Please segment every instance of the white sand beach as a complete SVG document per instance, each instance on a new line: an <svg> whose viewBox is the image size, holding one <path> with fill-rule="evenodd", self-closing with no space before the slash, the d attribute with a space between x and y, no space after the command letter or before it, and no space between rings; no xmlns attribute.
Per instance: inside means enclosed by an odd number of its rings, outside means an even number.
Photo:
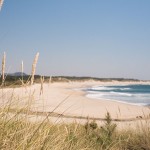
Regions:
<svg viewBox="0 0 150 150"><path fill-rule="evenodd" d="M84 82L62 82L50 83L52 84L45 83L43 86L43 92L40 96L40 90L41 86L40 84L36 84L32 86L27 87L15 88L9 88L1 90L2 95L1 96L1 104L9 100L12 98L22 102L18 102L18 105L24 106L26 102L27 104L32 101L32 105L31 110L33 111L44 112L52 112L52 111L60 114L72 116L78 116L96 118L105 118L106 113L108 112L110 113L112 118L114 119L127 120L131 120L138 119L139 115L142 118L148 117L150 114L150 110L148 107L126 104L119 102L110 101L103 99L93 99L86 97L86 93L79 88L83 88L88 87L99 85L118 85L135 84L139 84L139 83L135 82L115 82L117 81L111 82L101 82L91 81L88 81ZM67 121L72 121L68 117ZM146 84L141 82L140 83L141 84Z"/></svg>

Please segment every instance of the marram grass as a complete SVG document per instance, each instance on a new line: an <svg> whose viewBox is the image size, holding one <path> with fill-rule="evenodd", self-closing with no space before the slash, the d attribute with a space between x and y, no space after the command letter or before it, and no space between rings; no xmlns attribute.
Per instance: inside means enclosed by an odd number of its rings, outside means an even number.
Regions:
<svg viewBox="0 0 150 150"><path fill-rule="evenodd" d="M45 117L44 121L37 122L33 121L31 122L29 118L28 111L30 110L30 106L28 105L21 109L19 108L14 109L14 111L10 111L12 106L11 105L12 101L5 106L1 107L0 112L0 149L5 150L150 150L150 126L143 126L139 129L135 130L128 129L120 131L121 130L117 130L117 124L112 123L110 114L108 112L105 116L106 120L102 126L98 126L96 122L87 120L87 124L83 125L77 123L67 124L63 123L59 124L52 123L49 119ZM25 115L20 114L23 110ZM15 104L13 102L13 107Z"/></svg>
<svg viewBox="0 0 150 150"><path fill-rule="evenodd" d="M0 11L1 11L4 1L5 0L0 0Z"/></svg>
<svg viewBox="0 0 150 150"><path fill-rule="evenodd" d="M31 78L31 84L32 86L34 82L34 78L36 69L36 65L38 61L39 55L39 53L37 53L35 57L32 65Z"/></svg>
<svg viewBox="0 0 150 150"><path fill-rule="evenodd" d="M5 69L6 65L5 67L6 63L6 56L5 52L4 52L2 60L2 86L4 84L5 80Z"/></svg>

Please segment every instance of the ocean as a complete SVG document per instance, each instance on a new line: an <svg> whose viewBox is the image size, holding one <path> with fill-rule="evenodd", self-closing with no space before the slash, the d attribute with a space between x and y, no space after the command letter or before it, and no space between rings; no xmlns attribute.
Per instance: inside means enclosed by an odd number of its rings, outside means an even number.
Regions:
<svg viewBox="0 0 150 150"><path fill-rule="evenodd" d="M84 90L87 91L87 97L99 99L104 99L114 101L123 102L121 103L126 103L134 105L146 106L150 106L150 85L123 85L119 86L118 85L114 86L95 86Z"/></svg>

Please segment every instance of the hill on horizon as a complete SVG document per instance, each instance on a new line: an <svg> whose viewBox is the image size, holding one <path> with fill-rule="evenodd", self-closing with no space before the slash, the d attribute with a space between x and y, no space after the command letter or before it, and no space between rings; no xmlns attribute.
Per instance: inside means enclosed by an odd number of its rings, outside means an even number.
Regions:
<svg viewBox="0 0 150 150"><path fill-rule="evenodd" d="M22 72L17 72L13 73L10 73L7 75L12 76L23 76L21 75L25 76L28 76L28 74L24 73L22 75Z"/></svg>

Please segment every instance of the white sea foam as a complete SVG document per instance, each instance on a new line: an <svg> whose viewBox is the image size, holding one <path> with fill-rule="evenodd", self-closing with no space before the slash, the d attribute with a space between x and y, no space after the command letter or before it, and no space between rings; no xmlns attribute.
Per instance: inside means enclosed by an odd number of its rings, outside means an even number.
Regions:
<svg viewBox="0 0 150 150"><path fill-rule="evenodd" d="M99 86L97 87L93 87L90 89L95 90L114 90L116 88L109 87Z"/></svg>
<svg viewBox="0 0 150 150"><path fill-rule="evenodd" d="M90 88L92 90L122 90L122 91L126 90L130 90L132 88L128 88L116 87L112 87L106 86L108 87L102 86L98 86Z"/></svg>
<svg viewBox="0 0 150 150"><path fill-rule="evenodd" d="M84 89L88 92L87 97L95 99L102 99L124 103L129 104L143 106L149 105L150 103L150 93L141 93L139 92L138 94L138 90L135 94L135 91L133 93L133 90L137 90L136 89L136 88L134 89L134 86L133 88L122 86L115 86L117 87L113 86L114 87L110 86L111 87L107 86L106 87L104 86L95 86L93 87L88 89ZM124 92L127 90L129 92ZM130 92L131 89L131 94Z"/></svg>
<svg viewBox="0 0 150 150"><path fill-rule="evenodd" d="M115 92L110 92L111 94L116 95L129 96L129 97L134 96L132 94L128 93Z"/></svg>
<svg viewBox="0 0 150 150"><path fill-rule="evenodd" d="M117 102L127 104L139 106L145 106L149 105L146 103L139 103L129 102L120 100L112 99L113 98L110 99L102 97L105 95L103 94L95 94L97 95L93 94L87 94L86 97L94 99L104 100Z"/></svg>

